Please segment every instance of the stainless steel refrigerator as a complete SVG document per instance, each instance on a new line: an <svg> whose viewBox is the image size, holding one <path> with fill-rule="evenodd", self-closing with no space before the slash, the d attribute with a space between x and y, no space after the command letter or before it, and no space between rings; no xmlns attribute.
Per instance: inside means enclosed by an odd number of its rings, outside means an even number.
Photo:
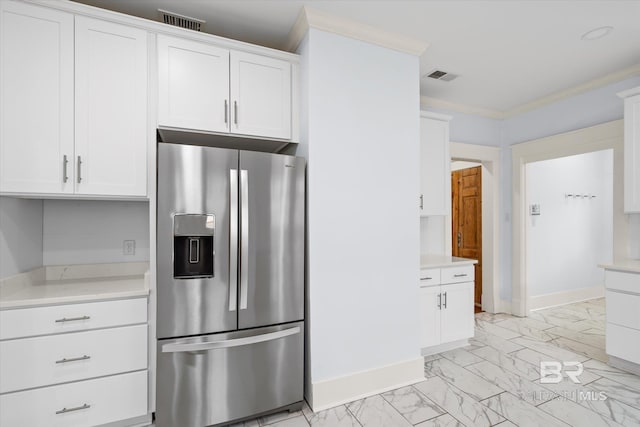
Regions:
<svg viewBox="0 0 640 427"><path fill-rule="evenodd" d="M282 409L299 407L303 399L305 163L303 159L291 156L166 143L158 143L157 208L157 377L156 422L158 427L199 427L220 424Z"/></svg>

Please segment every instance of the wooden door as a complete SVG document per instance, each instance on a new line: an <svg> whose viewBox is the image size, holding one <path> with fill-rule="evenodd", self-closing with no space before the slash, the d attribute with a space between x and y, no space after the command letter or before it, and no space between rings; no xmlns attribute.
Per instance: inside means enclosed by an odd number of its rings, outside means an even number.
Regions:
<svg viewBox="0 0 640 427"><path fill-rule="evenodd" d="M475 279L474 302L476 307L481 307L482 287L482 197L481 166L452 172L452 241L453 255L479 260L475 267Z"/></svg>

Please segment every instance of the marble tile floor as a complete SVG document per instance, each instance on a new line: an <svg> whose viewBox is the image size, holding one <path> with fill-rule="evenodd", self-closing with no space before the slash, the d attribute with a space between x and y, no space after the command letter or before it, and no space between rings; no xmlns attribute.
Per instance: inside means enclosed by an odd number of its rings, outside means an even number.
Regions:
<svg viewBox="0 0 640 427"><path fill-rule="evenodd" d="M245 426L294 427L389 427L414 426L425 427L448 426L452 427L513 426L580 426L640 426L640 377L608 366L604 346L605 310L604 298L534 312L526 319L503 314L476 313L476 335L468 347L425 357L425 380L414 385L387 392L314 414L307 405L300 412L276 414L241 424ZM540 381L540 361L581 362L584 370L575 384L567 374L556 384ZM568 372L577 368L567 367Z"/></svg>

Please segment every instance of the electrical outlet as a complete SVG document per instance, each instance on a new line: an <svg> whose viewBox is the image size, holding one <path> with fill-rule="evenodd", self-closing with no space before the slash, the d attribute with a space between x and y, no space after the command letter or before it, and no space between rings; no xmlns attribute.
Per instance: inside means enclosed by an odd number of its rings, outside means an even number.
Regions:
<svg viewBox="0 0 640 427"><path fill-rule="evenodd" d="M123 255L135 255L135 240L124 240L123 243Z"/></svg>

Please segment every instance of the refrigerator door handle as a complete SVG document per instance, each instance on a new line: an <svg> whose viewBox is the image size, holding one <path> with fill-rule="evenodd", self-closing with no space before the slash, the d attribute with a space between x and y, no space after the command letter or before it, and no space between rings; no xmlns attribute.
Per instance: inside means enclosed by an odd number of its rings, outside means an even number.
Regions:
<svg viewBox="0 0 640 427"><path fill-rule="evenodd" d="M164 344L162 347L162 353L196 352L235 347L254 344L278 339L297 334L301 332L300 325L296 327L259 335L226 340L208 342L192 343L183 343L185 344L174 343Z"/></svg>
<svg viewBox="0 0 640 427"><path fill-rule="evenodd" d="M230 169L230 224L229 249L230 253L229 260L229 311L235 311L237 306L237 277L238 255L238 173L237 169Z"/></svg>
<svg viewBox="0 0 640 427"><path fill-rule="evenodd" d="M241 248L240 259L240 310L247 309L248 291L248 274L249 230L248 192L248 171L244 169L240 171L240 188L241 210L240 228L241 228L240 244Z"/></svg>

